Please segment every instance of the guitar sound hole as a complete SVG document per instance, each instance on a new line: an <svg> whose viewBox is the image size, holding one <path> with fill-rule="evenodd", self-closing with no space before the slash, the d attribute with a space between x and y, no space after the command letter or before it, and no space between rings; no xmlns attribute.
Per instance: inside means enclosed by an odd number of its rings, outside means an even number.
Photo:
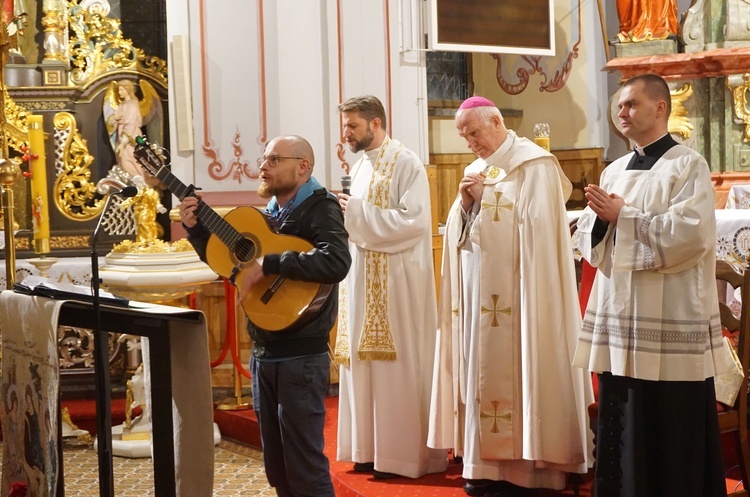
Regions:
<svg viewBox="0 0 750 497"><path fill-rule="evenodd" d="M241 262L249 262L255 258L256 251L256 247L254 243L246 238L243 238L236 243L234 248L234 252L237 258Z"/></svg>

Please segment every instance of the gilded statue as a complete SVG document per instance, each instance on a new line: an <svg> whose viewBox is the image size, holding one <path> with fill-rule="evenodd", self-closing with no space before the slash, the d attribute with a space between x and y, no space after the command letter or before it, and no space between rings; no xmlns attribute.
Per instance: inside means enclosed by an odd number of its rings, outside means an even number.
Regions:
<svg viewBox="0 0 750 497"><path fill-rule="evenodd" d="M677 8L676 0L617 0L617 9L620 26L620 30L617 36L619 42L624 43L667 39L671 35L676 36L678 31Z"/></svg>
<svg viewBox="0 0 750 497"><path fill-rule="evenodd" d="M136 195L123 201L121 205L122 210L132 206L136 224L136 245L141 246L147 246L152 244L158 239L161 234L161 227L156 221L157 212L166 212L166 210L160 202L160 192L146 184L144 180L140 176L135 179L139 190Z"/></svg>

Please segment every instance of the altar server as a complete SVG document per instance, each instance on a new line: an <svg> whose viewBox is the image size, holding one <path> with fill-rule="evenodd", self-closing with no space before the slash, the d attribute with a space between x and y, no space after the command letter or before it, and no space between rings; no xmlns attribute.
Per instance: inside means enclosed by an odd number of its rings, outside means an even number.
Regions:
<svg viewBox="0 0 750 497"><path fill-rule="evenodd" d="M628 79L620 93L618 118L624 135L634 143L634 151L610 164L602 174L600 186L590 185L585 189L588 205L578 222L582 254L597 271L575 357L575 365L600 373L595 496L603 497L698 496L702 497L726 495L713 377L725 369L715 276L716 228L714 210L715 202L709 167L702 155L676 142L667 132L671 105L669 86L660 76L647 74Z"/></svg>

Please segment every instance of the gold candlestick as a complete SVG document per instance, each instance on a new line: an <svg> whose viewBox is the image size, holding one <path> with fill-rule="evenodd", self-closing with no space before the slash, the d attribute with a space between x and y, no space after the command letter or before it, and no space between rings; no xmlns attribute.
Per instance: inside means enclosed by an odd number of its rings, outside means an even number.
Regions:
<svg viewBox="0 0 750 497"><path fill-rule="evenodd" d="M20 171L20 160L15 158L0 158L0 179L2 202L2 210L4 218L5 242L6 289L11 289L15 282L15 270L16 266L15 245L14 220L14 203L12 187Z"/></svg>

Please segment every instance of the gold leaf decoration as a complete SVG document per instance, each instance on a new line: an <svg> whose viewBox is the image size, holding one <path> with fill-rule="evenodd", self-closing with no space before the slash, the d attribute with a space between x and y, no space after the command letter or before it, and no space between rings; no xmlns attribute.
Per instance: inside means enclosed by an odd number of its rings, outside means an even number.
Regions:
<svg viewBox="0 0 750 497"><path fill-rule="evenodd" d="M104 198L96 198L96 183L91 181L91 164L94 158L88 152L87 144L78 131L74 116L67 112L62 112L55 115L54 121L55 137L55 157L57 177L53 188L55 205L64 216L74 221L86 221L92 219L101 213L104 205Z"/></svg>
<svg viewBox="0 0 750 497"><path fill-rule="evenodd" d="M73 32L69 44L69 55L72 68L70 78L73 85L85 87L97 80L110 71L131 71L142 76L148 76L163 86L167 87L167 62L157 56L147 56L142 49L134 47L131 40L123 37L118 19L109 18L99 9L88 10L78 4L78 0L71 0L69 4L68 18L70 28Z"/></svg>
<svg viewBox="0 0 750 497"><path fill-rule="evenodd" d="M672 110L669 117L668 128L668 132L679 134L684 139L690 138L691 132L694 128L687 117L688 113L683 103L694 93L692 87L688 82L684 86L679 89L671 91Z"/></svg>
<svg viewBox="0 0 750 497"><path fill-rule="evenodd" d="M744 73L741 78L742 84L730 84L730 79L736 80L740 77L730 77L726 78L726 86L731 90L733 99L733 106L736 117L740 124L744 124L743 139L744 142L750 142L750 109L748 109L748 100L747 95L750 90L750 73Z"/></svg>

